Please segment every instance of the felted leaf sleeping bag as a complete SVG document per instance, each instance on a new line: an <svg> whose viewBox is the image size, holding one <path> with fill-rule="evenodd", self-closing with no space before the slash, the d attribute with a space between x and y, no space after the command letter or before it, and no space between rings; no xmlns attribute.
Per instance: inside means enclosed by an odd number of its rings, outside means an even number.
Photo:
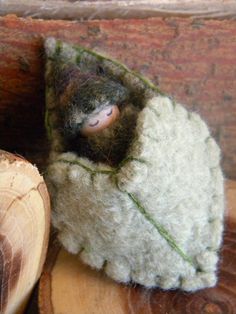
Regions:
<svg viewBox="0 0 236 314"><path fill-rule="evenodd" d="M214 286L217 280L218 251L222 240L224 201L223 175L220 166L220 151L215 141L211 136L207 127L198 114L189 112L181 105L162 93L149 81L117 62L85 48L71 45L50 38L45 41L46 59L46 125L51 143L50 163L48 169L47 180L52 199L53 212L51 221L58 231L58 239L68 251L79 256L84 262L97 269L104 269L107 275L120 282L132 281L148 287L158 286L164 289L179 288L188 291ZM132 132L123 134L124 142L130 138L121 159L114 165L78 155L71 146L70 150L61 123L61 109L58 103L59 91L64 82L54 78L69 64L77 68L82 73L98 73L118 82L129 90L129 100L137 113L134 118Z"/></svg>

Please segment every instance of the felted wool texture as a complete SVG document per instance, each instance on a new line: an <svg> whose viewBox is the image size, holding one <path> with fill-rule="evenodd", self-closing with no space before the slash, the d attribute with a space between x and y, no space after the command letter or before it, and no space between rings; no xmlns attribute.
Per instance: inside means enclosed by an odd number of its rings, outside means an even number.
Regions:
<svg viewBox="0 0 236 314"><path fill-rule="evenodd" d="M112 166L118 165L126 156L127 150L133 138L135 127L135 122L137 118L139 111L136 107L131 104L127 103L121 108L119 118L117 121L113 122L113 124L107 128L89 137L84 137L80 135L68 141L67 149L77 153L81 157L85 157L94 161L99 162L105 162Z"/></svg>
<svg viewBox="0 0 236 314"><path fill-rule="evenodd" d="M220 165L220 150L215 141L211 136L207 127L198 114L189 112L181 105L161 93L147 80L134 73L119 63L89 50L68 45L49 38L45 44L47 58L46 71L47 92L46 96L47 104L46 125L51 141L51 156L46 179L52 199L53 212L52 223L57 228L59 240L68 251L79 256L84 262L97 269L103 269L108 276L120 282L132 281L148 287L158 286L164 289L180 288L187 291L191 291L215 285L217 280L218 251L222 240L224 204L224 194L223 177ZM63 151L64 139L58 129L60 123L57 112L56 99L50 80L51 70L58 53L64 61L70 62L87 61L88 67L97 63L102 66L115 77L121 78L124 85L134 93L134 100L140 108L135 129L135 134L125 157L118 167L113 167L78 156L74 153Z"/></svg>

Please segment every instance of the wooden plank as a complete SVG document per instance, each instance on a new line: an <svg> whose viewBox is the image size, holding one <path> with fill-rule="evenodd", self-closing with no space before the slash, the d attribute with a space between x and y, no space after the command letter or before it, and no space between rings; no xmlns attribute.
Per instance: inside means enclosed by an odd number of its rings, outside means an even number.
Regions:
<svg viewBox="0 0 236 314"><path fill-rule="evenodd" d="M236 127L236 31L236 20L200 20L180 18L160 18L121 20L102 20L77 22L24 19L9 16L0 19L0 141L2 148L22 154L35 163L43 170L48 151L43 122L44 106L44 78L43 37L48 36L53 36L72 43L77 43L106 54L123 62L132 69L140 72L159 85L162 90L172 95L177 100L185 104L187 108L198 112L209 124L216 140L221 144L223 151L223 165L226 175L231 178L236 178Z"/></svg>
<svg viewBox="0 0 236 314"><path fill-rule="evenodd" d="M89 314L93 313L104 314L126 314L130 313L141 314L180 314L184 313L189 314L220 314L235 313L236 303L236 235L235 231L236 223L236 181L228 181L226 187L228 208L226 222L227 220L224 236L224 243L221 253L221 258L218 284L213 288L200 290L194 293L184 293L179 290L173 291L163 291L159 289L146 289L140 286L128 285L119 284L110 279L101 271L93 270L79 261L77 256L72 255L60 248L55 243L50 249L50 253L42 276L40 281L39 292L39 302L40 314L57 314L61 313L80 314Z"/></svg>
<svg viewBox="0 0 236 314"><path fill-rule="evenodd" d="M38 0L7 0L0 3L0 15L3 15L11 13L17 14L19 16L31 16L35 18L54 19L65 19L69 20L82 19L94 19L101 18L106 19L121 18L125 19L132 18L142 18L162 16L176 16L210 18L227 18L236 16L236 4L234 0L151 0L138 0L134 1L128 0L102 0L98 1L94 0L86 1L64 0L52 0L48 1Z"/></svg>

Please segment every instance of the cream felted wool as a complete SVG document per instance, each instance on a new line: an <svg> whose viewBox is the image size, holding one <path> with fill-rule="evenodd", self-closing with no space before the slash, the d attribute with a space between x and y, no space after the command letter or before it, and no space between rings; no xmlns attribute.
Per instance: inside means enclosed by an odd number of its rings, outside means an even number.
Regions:
<svg viewBox="0 0 236 314"><path fill-rule="evenodd" d="M86 49L68 45L49 37L45 44L47 58L46 69L46 78L47 88L46 97L47 107L46 124L51 141L51 155L47 178L53 205L52 223L59 231L59 240L68 251L79 256L84 262L97 269L103 269L111 277L120 282L132 281L148 287L158 286L164 289L179 288L188 291L214 286L217 280L216 274L219 250L222 238L224 202L223 176L220 166L220 150L210 134L206 125L197 114L188 112L185 108L159 92L157 88L145 79L129 70L121 64ZM80 66L86 66L92 70L98 63L111 76L120 79L133 94L134 105L140 107L134 136L125 159L115 168L102 163L96 163L86 158L79 157L74 153L64 151L64 139L59 127L61 122L58 117L56 96L51 81L52 69L58 61L77 63Z"/></svg>

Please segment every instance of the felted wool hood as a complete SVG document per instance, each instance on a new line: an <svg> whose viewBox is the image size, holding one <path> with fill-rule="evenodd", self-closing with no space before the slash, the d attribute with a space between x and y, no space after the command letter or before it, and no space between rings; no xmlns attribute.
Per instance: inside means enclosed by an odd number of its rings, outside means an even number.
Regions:
<svg viewBox="0 0 236 314"><path fill-rule="evenodd" d="M128 69L123 65L86 48L70 45L50 38L45 41L46 59L46 125L51 143L50 163L48 168L47 181L52 200L53 211L52 222L57 229L59 240L68 251L79 256L84 262L97 269L103 269L107 275L120 282L135 282L148 287L158 286L164 289L180 288L187 291L191 291L215 285L217 280L216 274L219 248L222 240L224 205L223 175L220 166L220 151L215 141L211 136L207 127L198 114L187 111L184 107L162 93L146 79ZM57 98L52 80L52 76L59 62L72 63L91 72L99 66L111 77L120 81L128 88L133 98L133 105L140 108L135 129L135 133L125 158L116 168L84 158L65 150L65 139L60 129L60 120L57 107Z"/></svg>

